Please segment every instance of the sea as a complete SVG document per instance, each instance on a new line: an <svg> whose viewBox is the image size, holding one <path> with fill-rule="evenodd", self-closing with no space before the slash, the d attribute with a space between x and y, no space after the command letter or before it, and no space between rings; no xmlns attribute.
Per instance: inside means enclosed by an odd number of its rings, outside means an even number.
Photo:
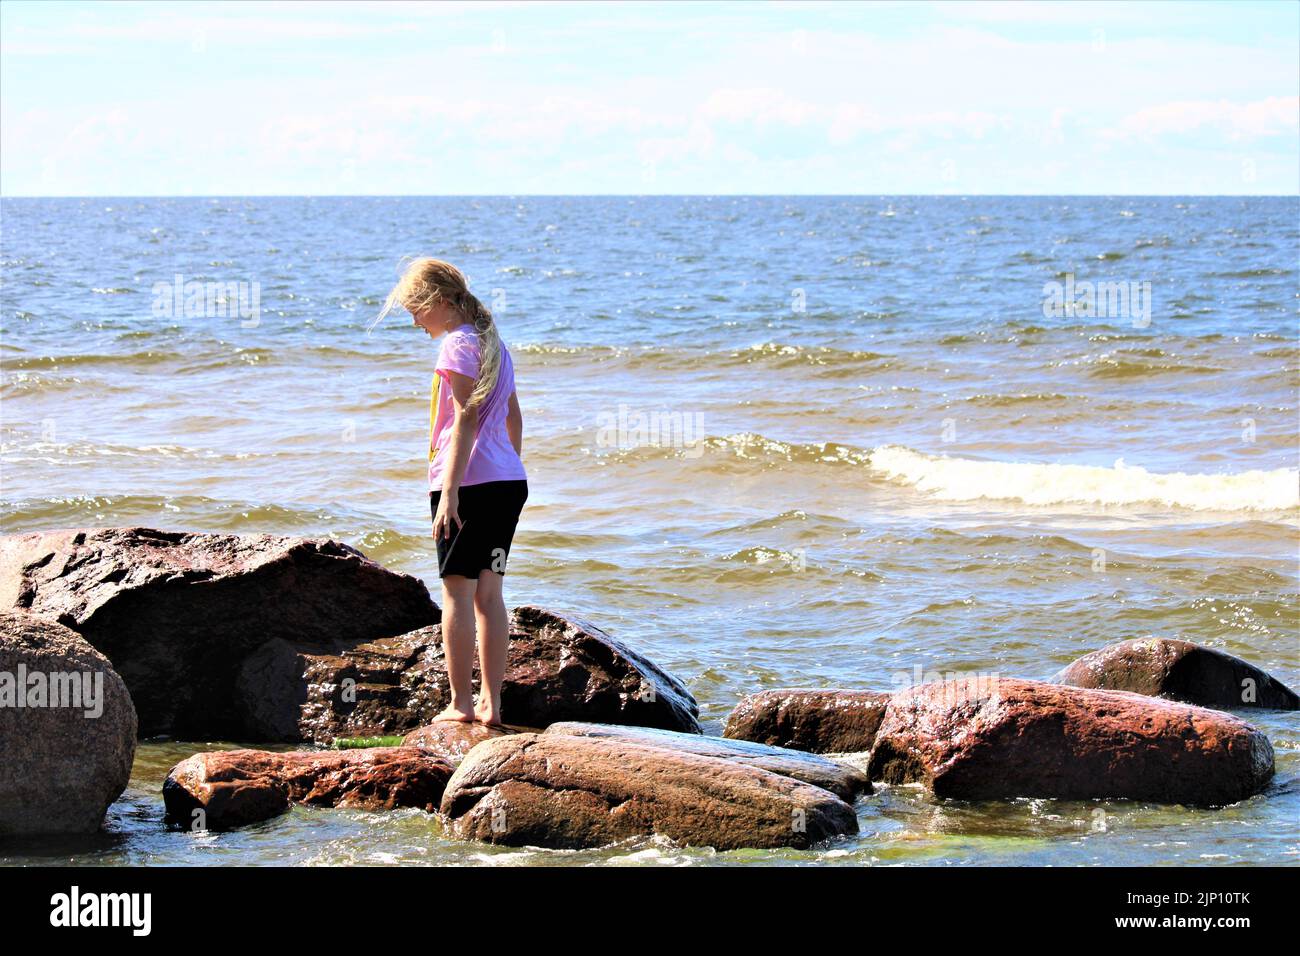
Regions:
<svg viewBox="0 0 1300 956"><path fill-rule="evenodd" d="M743 695L782 686L894 690L918 681L981 674L1045 679L1084 652L1146 635L1185 639L1240 655L1300 689L1298 362L1300 197L487 196L0 199L0 519L5 533L120 525L335 538L438 589L425 477L429 383L437 346L402 313L371 327L404 256L433 255L459 264L490 309L515 360L530 494L511 556L505 597L581 615L642 652L688 684L711 734ZM716 851L648 839L587 852L497 848L450 839L431 815L303 808L240 832L195 834L164 827L160 787L170 766L196 751L259 741L142 741L130 785L97 836L0 843L3 864L968 865L1300 864L1300 712L1242 711L1272 739L1278 773L1265 793L1226 808L1200 809L1125 801L940 801L914 786L879 787L856 803L861 832L808 851Z"/></svg>

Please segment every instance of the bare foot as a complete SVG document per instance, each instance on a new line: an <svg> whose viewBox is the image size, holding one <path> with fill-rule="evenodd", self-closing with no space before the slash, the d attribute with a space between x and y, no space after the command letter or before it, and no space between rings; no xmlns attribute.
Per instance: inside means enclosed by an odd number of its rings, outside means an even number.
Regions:
<svg viewBox="0 0 1300 956"><path fill-rule="evenodd" d="M488 726L502 726L502 723L496 710L491 706L490 702L479 702L474 709L474 720Z"/></svg>
<svg viewBox="0 0 1300 956"><path fill-rule="evenodd" d="M433 722L463 722L470 723L474 722L476 716L475 713L460 710L449 705L449 706L433 718Z"/></svg>

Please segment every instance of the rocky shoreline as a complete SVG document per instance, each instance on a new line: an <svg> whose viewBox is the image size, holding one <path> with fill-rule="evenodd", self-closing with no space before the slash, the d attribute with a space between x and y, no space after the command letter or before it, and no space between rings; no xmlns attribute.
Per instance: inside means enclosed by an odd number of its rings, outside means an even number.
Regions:
<svg viewBox="0 0 1300 956"><path fill-rule="evenodd" d="M381 810L410 807L439 815L449 836L511 846L594 847L644 835L719 849L809 846L858 831L853 802L870 798L874 784L915 784L951 800L1124 799L1217 808L1262 792L1273 776L1273 748L1266 736L1233 711L1300 707L1296 694L1256 666L1213 649L1166 639L1127 641L1090 653L1045 682L998 676L923 684L891 693L831 688L765 689L738 701L719 738L702 735L698 706L685 684L630 647L582 619L529 605L513 610L503 705L510 727L430 722L447 701L438 609L421 580L388 570L339 542L265 535L226 535L115 528L0 536L0 835L95 831L127 783L138 735L321 746L343 737L404 736L402 746L341 750L199 752L172 768L164 784L160 822L191 829L224 830L274 818L295 804ZM853 763L829 755L860 754Z"/></svg>

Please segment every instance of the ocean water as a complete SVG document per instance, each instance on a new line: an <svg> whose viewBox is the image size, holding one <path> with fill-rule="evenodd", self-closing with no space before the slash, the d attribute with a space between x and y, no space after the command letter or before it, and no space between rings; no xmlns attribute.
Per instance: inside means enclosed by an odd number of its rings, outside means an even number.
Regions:
<svg viewBox="0 0 1300 956"><path fill-rule="evenodd" d="M436 254L463 266L515 354L531 492L512 558L506 598L577 612L639 648L689 684L711 733L743 694L787 685L891 690L911 680L976 672L1040 678L1103 644L1150 635L1186 638L1245 657L1299 688L1297 400L1300 203L1296 198L697 197L491 198L7 199L0 203L0 476L3 531L126 524L336 537L437 587L424 476L429 376L437 346L400 316L367 331L404 254ZM881 788L858 802L861 833L810 852L715 852L648 841L583 853L501 850L451 840L424 814L306 810L233 834L196 836L163 828L159 787L170 765L211 742L145 742L130 786L98 838L0 846L0 862L170 863L807 864L1235 864L1300 862L1300 713L1250 712L1277 749L1277 777L1267 792L1229 808L1200 810L1117 801L941 802L912 787ZM173 293L184 282L240 283L212 302Z"/></svg>

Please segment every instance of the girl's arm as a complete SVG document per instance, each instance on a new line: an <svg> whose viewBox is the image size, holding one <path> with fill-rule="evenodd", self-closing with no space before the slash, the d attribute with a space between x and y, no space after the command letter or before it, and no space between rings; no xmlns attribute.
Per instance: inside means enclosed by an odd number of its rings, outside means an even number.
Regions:
<svg viewBox="0 0 1300 956"><path fill-rule="evenodd" d="M506 423L509 438L517 454L522 454L523 425L522 413L517 398L517 392L512 392L509 399Z"/></svg>
<svg viewBox="0 0 1300 956"><path fill-rule="evenodd" d="M461 524L458 509L458 493L474 442L478 423L478 407L466 407L475 385L474 379L459 373L447 371L446 376L451 386L454 411L454 416L448 460L444 475L443 486L433 530L436 540L450 535L450 523L454 520L458 530Z"/></svg>

